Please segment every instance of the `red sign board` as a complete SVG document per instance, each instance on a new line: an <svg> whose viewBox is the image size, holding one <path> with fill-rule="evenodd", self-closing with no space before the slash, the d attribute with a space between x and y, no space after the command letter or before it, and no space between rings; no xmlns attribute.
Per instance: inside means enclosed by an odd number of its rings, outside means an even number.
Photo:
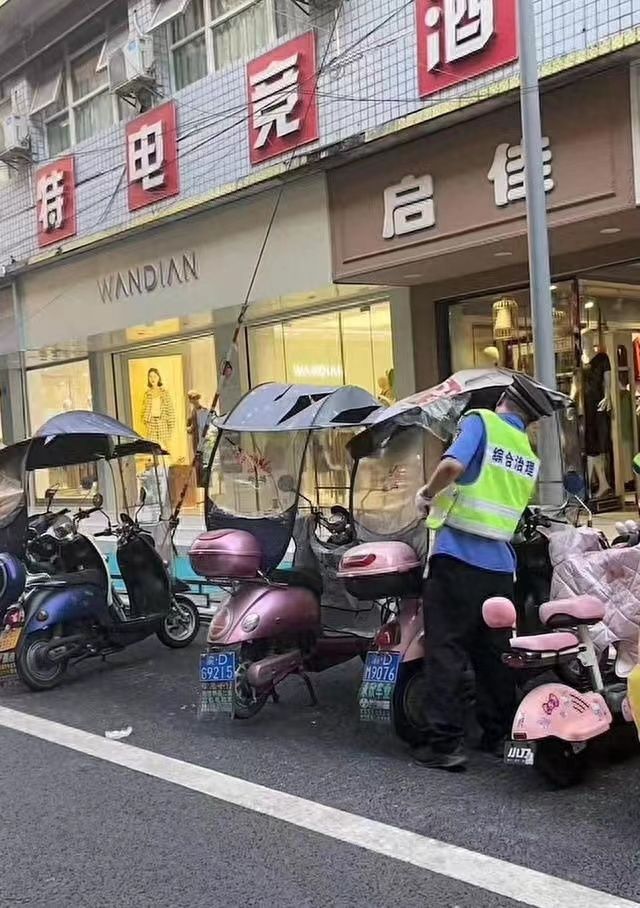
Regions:
<svg viewBox="0 0 640 908"><path fill-rule="evenodd" d="M319 138L319 123L316 90L316 43L315 32L311 31L288 42L250 62L247 67L247 79L249 114L249 143L251 164L255 165L313 142Z"/></svg>
<svg viewBox="0 0 640 908"><path fill-rule="evenodd" d="M419 95L423 98L514 62L518 58L516 0L416 0L418 56L418 77Z"/></svg>
<svg viewBox="0 0 640 908"><path fill-rule="evenodd" d="M43 247L60 242L73 236L77 233L75 173L74 156L68 156L49 163L39 168L35 174L36 206L38 229L38 246Z"/></svg>
<svg viewBox="0 0 640 908"><path fill-rule="evenodd" d="M178 153L176 104L172 101L154 108L128 123L126 127L127 156L128 204L130 212L159 201L180 194Z"/></svg>

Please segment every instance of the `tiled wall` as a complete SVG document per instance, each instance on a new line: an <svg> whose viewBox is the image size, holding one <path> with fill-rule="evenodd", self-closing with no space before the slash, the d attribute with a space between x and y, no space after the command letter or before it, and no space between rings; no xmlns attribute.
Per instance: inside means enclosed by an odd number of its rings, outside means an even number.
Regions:
<svg viewBox="0 0 640 908"><path fill-rule="evenodd" d="M318 61L326 64L319 82L320 146L330 146L360 134L371 138L382 125L419 112L435 114L444 99L461 98L471 102L517 74L513 66L448 91L424 103L418 99L416 69L415 6L413 0L311 0L315 9L309 21L318 32ZM261 171L249 164L247 135L245 65L212 74L178 93L181 201L233 185ZM640 39L640 0L535 0L539 59L545 73L560 61L572 65L597 48L601 54L618 50L622 33L629 44ZM126 199L124 130L121 124L75 147L79 236L85 238L97 232L132 225L138 216L128 212ZM25 259L37 252L32 170L26 169L13 176L7 185L0 187L0 266ZM167 47L162 28L155 41L158 72L163 96L171 96ZM142 29L149 23L155 0L138 0L130 5ZM27 111L32 90L24 79L15 82ZM39 164L45 155L42 137L34 127L34 145ZM158 212L175 204L175 199L156 205Z"/></svg>

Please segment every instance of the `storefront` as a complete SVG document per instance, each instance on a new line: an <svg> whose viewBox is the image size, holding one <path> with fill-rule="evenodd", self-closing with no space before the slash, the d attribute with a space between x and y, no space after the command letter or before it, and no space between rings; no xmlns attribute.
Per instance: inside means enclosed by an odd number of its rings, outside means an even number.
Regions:
<svg viewBox="0 0 640 908"><path fill-rule="evenodd" d="M454 370L496 364L533 372L533 338L528 284L523 162L520 141L519 107L515 105L332 171L329 183L335 280L410 286L417 384L425 387ZM619 69L547 92L543 99L545 173L554 279L549 294L552 307L558 387L575 398L580 415L585 467L594 501L602 508L617 509L632 497L631 459L638 444L636 385L640 376L640 268L636 262L640 241L637 151L640 147L637 70Z"/></svg>
<svg viewBox="0 0 640 908"><path fill-rule="evenodd" d="M17 291L24 338L23 375L25 422L32 430L57 412L74 409L95 409L113 414L167 448L171 494L175 500L185 482L206 414L216 391L218 376L273 206L273 196L265 193L256 198L231 204L76 257L66 263L48 265L18 277ZM409 335L403 340L410 345L410 303L406 290L395 294L360 286L338 288L332 285L328 216L324 178L314 177L287 188L255 283L245 331L220 407L225 410L253 384L273 380L319 385L349 382L362 385L387 400L395 393L393 322ZM72 500L86 495L96 477L90 469L74 468L38 477L38 498L50 482L59 486L61 496ZM400 370L402 394L413 390L412 370L405 363ZM193 486L186 498L187 509L197 506L203 493Z"/></svg>

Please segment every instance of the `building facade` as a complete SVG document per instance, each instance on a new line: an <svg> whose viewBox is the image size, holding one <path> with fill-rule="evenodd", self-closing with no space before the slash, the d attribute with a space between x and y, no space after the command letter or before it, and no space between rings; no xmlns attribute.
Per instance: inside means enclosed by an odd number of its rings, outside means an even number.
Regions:
<svg viewBox="0 0 640 908"><path fill-rule="evenodd" d="M517 101L517 29L514 0L412 0L88 0L80 6L64 0L0 0L0 407L4 441L22 437L60 409L94 407L112 412L149 434L143 399L151 374L160 376L171 400L162 439L169 446L177 485L189 460L189 391L209 405L242 302L251 303L222 404L227 407L246 388L263 380L361 384L387 401L435 380L447 371L492 359L527 370L532 366L521 151ZM554 259L559 381L584 401L583 359L591 331L592 353L606 355L614 377L609 435L598 425L594 434L594 489L622 496L629 472L628 452L636 441L634 347L632 276L638 195L636 50L640 37L640 1L536 0L537 39L544 98L546 174ZM70 473L66 493L73 498L80 478ZM628 377L628 402L618 390Z"/></svg>

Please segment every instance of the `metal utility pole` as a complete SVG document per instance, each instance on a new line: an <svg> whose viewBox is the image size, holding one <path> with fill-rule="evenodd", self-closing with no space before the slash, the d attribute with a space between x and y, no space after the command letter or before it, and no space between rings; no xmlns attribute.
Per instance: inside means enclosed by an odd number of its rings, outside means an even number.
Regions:
<svg viewBox="0 0 640 908"><path fill-rule="evenodd" d="M536 378L552 389L556 389L556 371L551 289L551 282L545 188L535 23L533 0L518 0L519 40L519 54L521 89L522 147L525 164L527 227L534 357ZM545 419L541 425L539 448L542 462L541 490L544 503L560 503L563 497L562 480L562 465L558 436L553 425Z"/></svg>
<svg viewBox="0 0 640 908"><path fill-rule="evenodd" d="M543 167L542 138L533 0L518 0L519 24L519 43L521 110L523 141L522 149L525 162L526 197L531 303L535 368L536 377L549 387L556 388L556 376L551 295L551 284L545 189Z"/></svg>

